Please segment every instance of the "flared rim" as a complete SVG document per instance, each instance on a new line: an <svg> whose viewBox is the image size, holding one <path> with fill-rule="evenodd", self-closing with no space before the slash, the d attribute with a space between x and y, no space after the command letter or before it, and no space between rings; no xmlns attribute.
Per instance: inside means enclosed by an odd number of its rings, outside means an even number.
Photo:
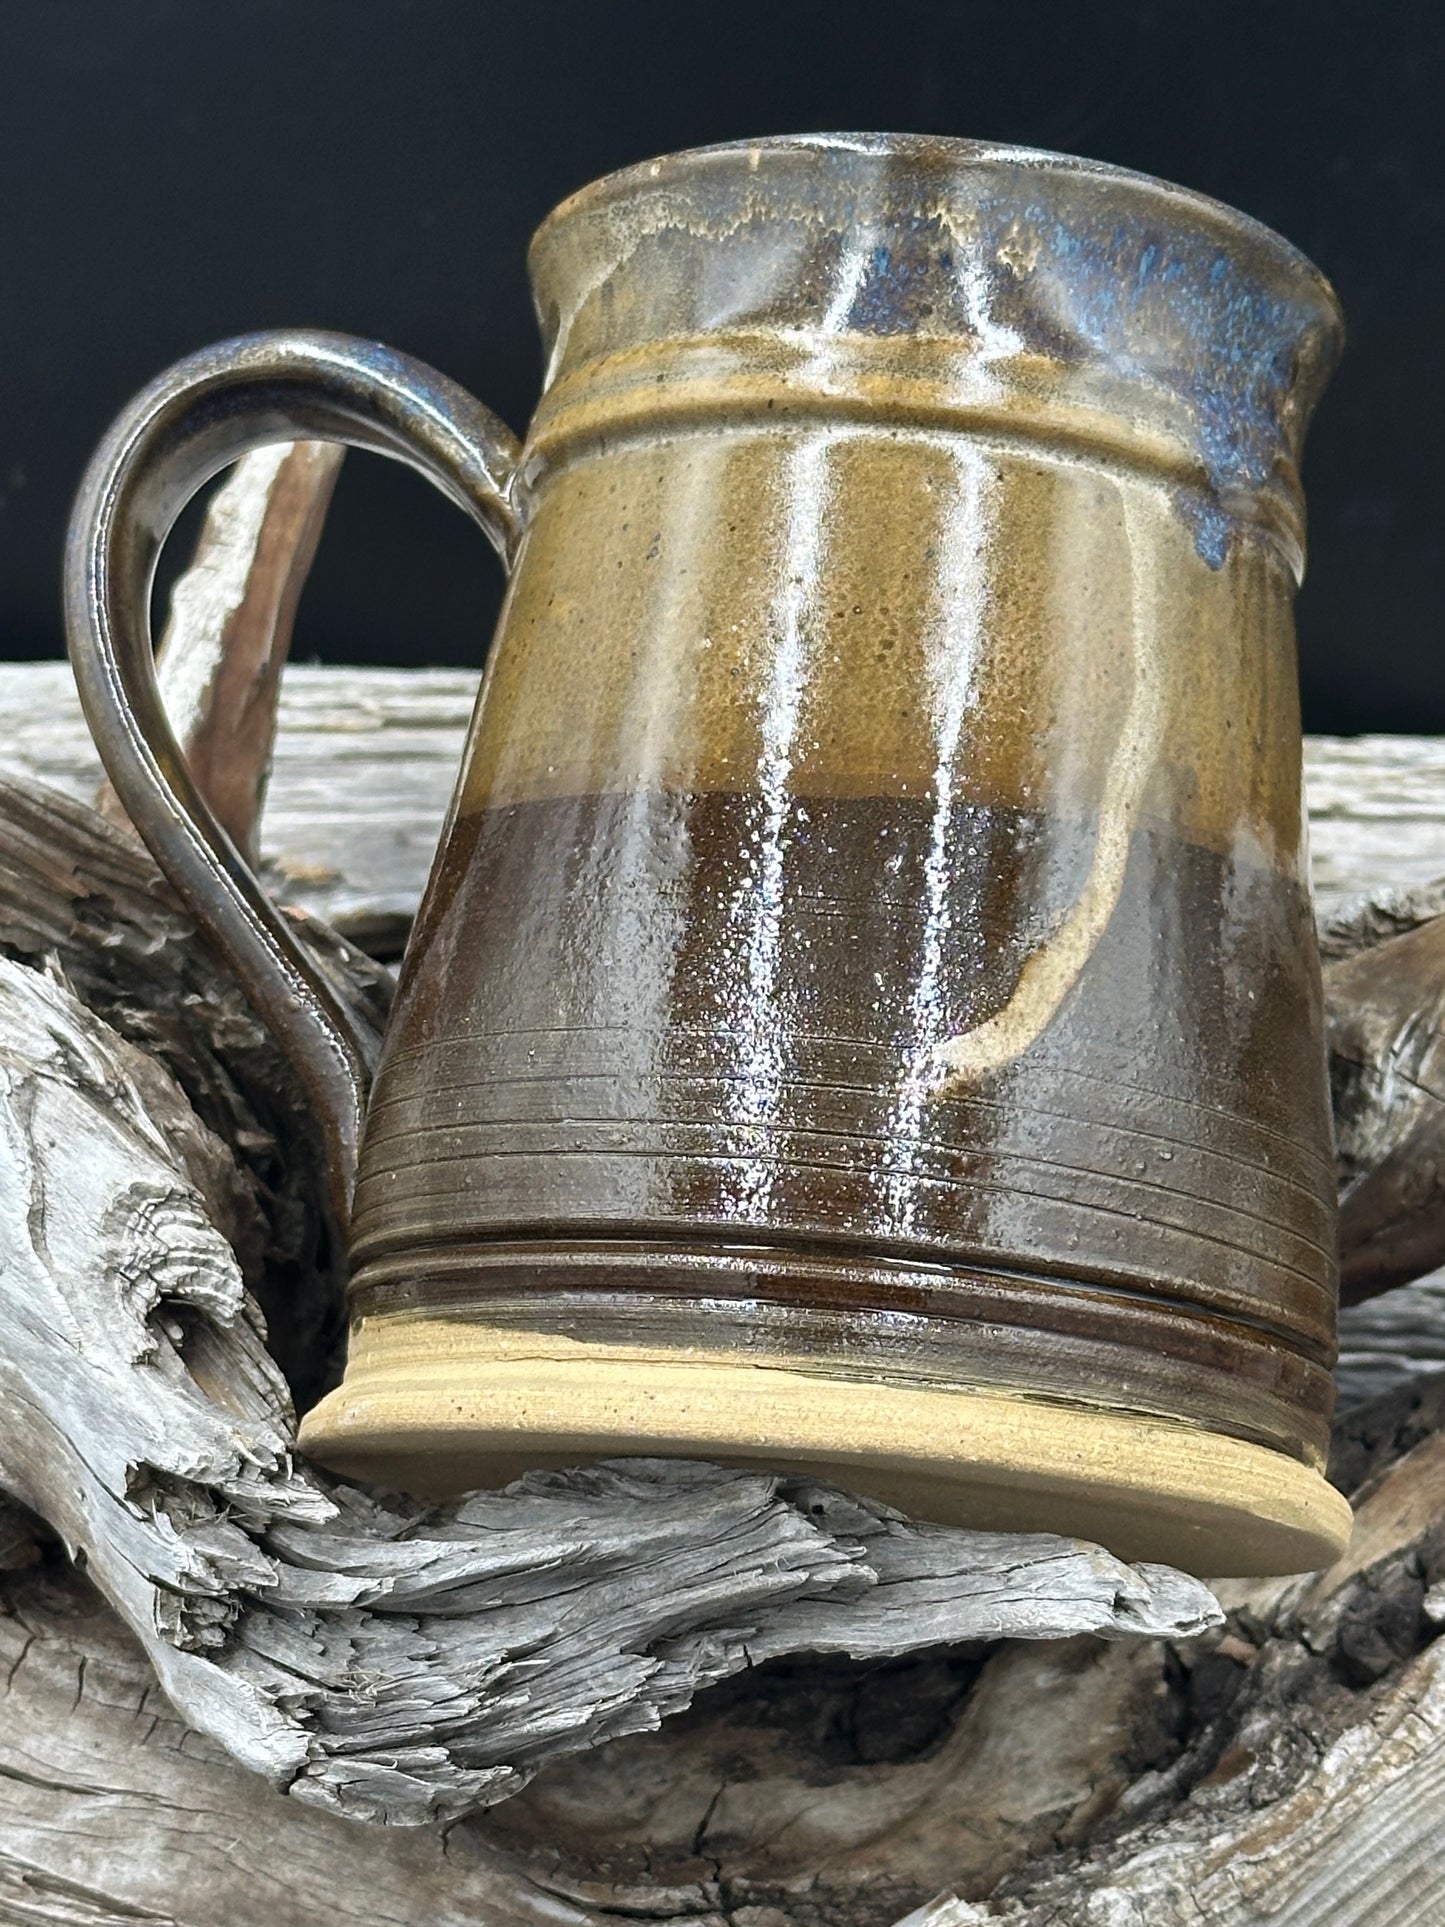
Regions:
<svg viewBox="0 0 1445 1927"><path fill-rule="evenodd" d="M762 155L787 152L842 153L942 163L956 167L1009 165L1037 173L1096 180L1136 190L1142 198L1158 201L1275 256L1280 266L1312 284L1341 334L1344 314L1330 281L1308 255L1262 221L1208 194L1117 164L1027 146L940 135L879 132L818 132L768 136L689 148L638 161L595 178L558 203L535 229L528 250L530 260L568 221L648 188L664 187L708 169L742 160L755 167Z"/></svg>

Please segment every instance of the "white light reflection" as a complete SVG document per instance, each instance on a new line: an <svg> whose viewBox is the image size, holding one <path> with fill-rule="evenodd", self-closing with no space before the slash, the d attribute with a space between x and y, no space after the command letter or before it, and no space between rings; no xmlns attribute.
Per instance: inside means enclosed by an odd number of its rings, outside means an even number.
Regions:
<svg viewBox="0 0 1445 1927"><path fill-rule="evenodd" d="M761 693L761 752L750 859L730 907L740 936L746 994L738 1015L737 1054L732 1112L737 1160L727 1205L740 1220L752 1221L768 1212L776 1169L773 1137L786 1064L784 1024L775 999L780 967L788 820L793 799L791 777L808 673L808 619L818 584L830 486L831 439L811 437L786 457L780 490L787 507L782 590L774 611L774 632L768 639L767 675Z"/></svg>
<svg viewBox="0 0 1445 1927"><path fill-rule="evenodd" d="M954 858L955 798L965 726L976 699L979 661L986 634L988 539L997 467L965 444L954 451L953 487L940 507L937 538L938 558L932 619L924 645L934 752L930 838L924 869L923 925L918 966L908 1010L907 1063L889 1120L890 1164L886 1187L888 1224L900 1236L916 1231L918 1144L926 1109L937 1083L935 1052L949 1025L941 978L952 927L949 893Z"/></svg>
<svg viewBox="0 0 1445 1927"><path fill-rule="evenodd" d="M685 796L675 772L696 766L698 621L695 564L723 493L729 452L726 443L697 436L669 470L667 496L656 508L656 559L645 563L634 644L639 668L627 687L627 706L614 738L629 760L612 772L592 744L585 745L599 779L622 790L616 808L602 812L615 843L601 857L600 874L608 879L597 900L578 906L577 935L594 956L600 948L626 966L609 971L609 1056L613 1092L631 1119L652 1132L667 1113L663 1082L674 1040L657 1015L675 1007L675 979L683 950L693 856ZM610 1159L608 1183L616 1211L642 1221L666 1203L665 1161L649 1156L621 1156Z"/></svg>
<svg viewBox="0 0 1445 1927"><path fill-rule="evenodd" d="M787 822L793 798L791 777L808 673L808 619L818 587L831 488L829 468L834 436L813 433L785 457L779 491L786 508L781 594L774 609L767 675L761 694L761 750L758 806L751 841L753 854L730 907L740 933L746 994L739 1017L731 1122L737 1159L724 1208L741 1221L755 1221L768 1215L776 1173L775 1132L786 1063L786 1042L776 994L781 958ZM873 259L874 240L861 229L846 244L812 358L814 375L826 381L833 339L844 328Z"/></svg>
<svg viewBox="0 0 1445 1927"><path fill-rule="evenodd" d="M995 316L992 284L987 262L979 247L977 236L955 237L954 265L965 299L965 310L969 323L977 338L977 351L984 366L982 371L991 384L996 379L987 365L995 361L1003 361L1026 351L1026 343L1017 329Z"/></svg>

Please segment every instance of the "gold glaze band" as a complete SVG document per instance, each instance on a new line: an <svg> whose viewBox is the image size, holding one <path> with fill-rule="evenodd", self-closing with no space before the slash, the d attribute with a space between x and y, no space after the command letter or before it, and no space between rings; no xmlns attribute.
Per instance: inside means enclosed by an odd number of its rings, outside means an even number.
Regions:
<svg viewBox="0 0 1445 1927"><path fill-rule="evenodd" d="M544 394L529 431L521 473L527 482L579 455L726 426L757 431L809 421L877 430L963 434L1037 457L1040 450L1142 473L1175 488L1211 491L1199 453L1197 425L1177 401L1160 390L1142 407L1137 384L1131 385L1126 408L1108 383L1093 393L1088 379L1038 354L1020 353L1000 362L950 339L910 338L904 350L891 338L800 334L791 339L774 334L706 335L593 358L555 381ZM1279 461L1268 482L1219 504L1237 521L1250 523L1280 547L1298 582L1305 572L1303 497L1296 471Z"/></svg>
<svg viewBox="0 0 1445 1927"><path fill-rule="evenodd" d="M926 1519L990 1530L1055 1532L1101 1542L1121 1557L1160 1560L1209 1577L1304 1571L1331 1563L1349 1543L1350 1508L1319 1473L1266 1448L1197 1428L1117 1410L968 1392L830 1381L774 1359L719 1363L716 1355L592 1344L533 1332L484 1330L468 1323L395 1319L367 1321L355 1332L345 1383L306 1416L300 1437L304 1449L335 1470L431 1494L502 1483L531 1467L626 1455L679 1456L788 1469L835 1481Z"/></svg>

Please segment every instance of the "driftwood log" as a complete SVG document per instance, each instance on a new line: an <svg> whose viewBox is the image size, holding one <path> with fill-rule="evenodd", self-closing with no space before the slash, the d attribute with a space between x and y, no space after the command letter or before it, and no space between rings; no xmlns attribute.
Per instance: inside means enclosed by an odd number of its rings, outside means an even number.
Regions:
<svg viewBox="0 0 1445 1927"><path fill-rule="evenodd" d="M1310 745L1312 817L1326 944L1350 1292L1334 1478L1358 1503L1353 1549L1330 1574L1215 1588L1069 1541L931 1529L801 1480L644 1460L527 1478L508 1491L429 1507L345 1485L296 1459L293 1414L337 1369L338 1286L305 1108L269 1042L106 801L63 664L5 669L0 680L0 1310L0 1850L0 1920L35 1923L570 1923L658 1920L713 1927L944 1927L970 1922L1445 1922L1445 1857L1434 1842L1445 1778L1445 1379L1445 1293L1417 1275L1445 1259L1439 1039L1445 744L1372 740ZM261 854L339 990L376 1032L457 762L474 676L290 670ZM172 617L168 675L196 769L240 842L253 836L290 618L336 465L328 451L251 457L220 496Z"/></svg>

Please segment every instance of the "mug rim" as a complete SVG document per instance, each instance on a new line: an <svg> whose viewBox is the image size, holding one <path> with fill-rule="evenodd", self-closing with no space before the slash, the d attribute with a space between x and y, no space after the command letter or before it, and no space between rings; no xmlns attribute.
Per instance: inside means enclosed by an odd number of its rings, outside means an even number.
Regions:
<svg viewBox="0 0 1445 1927"><path fill-rule="evenodd" d="M1143 198L1162 201L1274 255L1282 266L1312 283L1331 316L1337 334L1343 335L1344 319L1339 298L1328 277L1305 252L1262 220L1208 194L1123 165L1026 145L933 134L840 131L773 135L689 147L633 162L595 177L558 202L536 227L528 247L529 262L567 221L642 189L671 184L676 179L740 157L791 151L927 158L961 168L973 165L1009 165L1039 173L1089 178L1138 190Z"/></svg>

